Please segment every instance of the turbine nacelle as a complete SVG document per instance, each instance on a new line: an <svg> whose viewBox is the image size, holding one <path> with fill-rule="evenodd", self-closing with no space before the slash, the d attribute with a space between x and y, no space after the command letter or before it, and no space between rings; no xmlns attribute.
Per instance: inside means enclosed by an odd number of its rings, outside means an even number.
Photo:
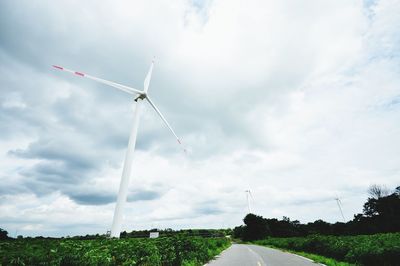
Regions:
<svg viewBox="0 0 400 266"><path fill-rule="evenodd" d="M147 93L144 93L144 92L140 94L135 98L134 102L135 101L136 103L139 99L143 100L147 98Z"/></svg>

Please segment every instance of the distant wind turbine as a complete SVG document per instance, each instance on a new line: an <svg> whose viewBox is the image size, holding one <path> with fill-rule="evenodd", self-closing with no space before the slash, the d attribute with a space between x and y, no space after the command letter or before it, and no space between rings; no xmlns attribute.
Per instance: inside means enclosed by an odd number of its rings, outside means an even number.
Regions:
<svg viewBox="0 0 400 266"><path fill-rule="evenodd" d="M119 238L120 236L122 220L122 213L127 198L129 181L132 173L132 165L139 122L141 106L143 100L146 100L160 117L175 137L180 145L182 145L180 140L170 125L156 106L147 94L154 64L154 60L153 60L147 75L144 81L144 86L143 90L140 90L113 82L95 77L59 66L53 65L54 68L68 72L69 72L78 76L87 78L98 82L118 89L127 93L135 96L134 101L136 106L128 146L126 153L120 185L113 220L111 231L111 237Z"/></svg>
<svg viewBox="0 0 400 266"><path fill-rule="evenodd" d="M341 205L342 205L341 201L338 196L335 198L335 199L337 203L339 209L342 217L343 219L344 224L346 221L346 220L343 213Z"/></svg>
<svg viewBox="0 0 400 266"><path fill-rule="evenodd" d="M253 198L250 190L245 190L246 196L247 201L248 213L252 213L250 203L250 197L254 200Z"/></svg>

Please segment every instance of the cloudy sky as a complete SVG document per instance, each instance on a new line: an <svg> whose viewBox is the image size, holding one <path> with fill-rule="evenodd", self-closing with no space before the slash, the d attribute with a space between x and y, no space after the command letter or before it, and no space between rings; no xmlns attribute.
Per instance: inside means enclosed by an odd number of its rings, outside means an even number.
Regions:
<svg viewBox="0 0 400 266"><path fill-rule="evenodd" d="M142 113L123 230L158 228L219 228L239 225L247 211L245 189L251 189L254 199L250 202L254 213L270 218L286 216L305 222L323 219L332 223L342 219L334 198L340 196L347 219L362 211L368 186L375 183L392 188L400 185L400 2L394 0L366 1L231 1L18 1L4 0L0 4L0 226L11 234L58 236L106 232L110 227L133 115L133 98L123 92L50 68L53 63L141 89L153 55L156 61L149 93L189 150L189 155L184 154L169 131L148 105Z"/></svg>

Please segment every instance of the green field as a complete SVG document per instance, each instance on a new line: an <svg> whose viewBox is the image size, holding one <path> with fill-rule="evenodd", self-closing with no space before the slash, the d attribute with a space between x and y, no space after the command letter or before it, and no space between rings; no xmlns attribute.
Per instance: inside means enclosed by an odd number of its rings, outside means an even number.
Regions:
<svg viewBox="0 0 400 266"><path fill-rule="evenodd" d="M106 239L86 240L64 239L30 239L4 240L0 241L0 265L202 265L211 259L225 249L230 246L230 241L225 238L210 238L178 236L153 239Z"/></svg>
<svg viewBox="0 0 400 266"><path fill-rule="evenodd" d="M367 235L349 236L323 236L317 235L305 237L275 238L268 238L263 240L253 241L256 244L275 247L288 250L299 251L316 254L359 265L372 266L389 266L400 265L400 233L388 233L384 234Z"/></svg>

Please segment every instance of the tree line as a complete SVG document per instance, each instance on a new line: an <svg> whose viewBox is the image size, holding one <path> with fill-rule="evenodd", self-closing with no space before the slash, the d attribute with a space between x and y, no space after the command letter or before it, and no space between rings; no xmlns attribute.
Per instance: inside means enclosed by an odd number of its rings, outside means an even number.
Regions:
<svg viewBox="0 0 400 266"><path fill-rule="evenodd" d="M341 222L329 223L322 220L318 220L305 224L303 224L296 220L292 221L287 216L280 220L274 218L270 219L250 213L245 216L243 225L233 228L233 237L240 238L246 241L262 239L269 236L274 237L286 237L305 236L314 234L327 235L352 235L400 232L400 185L392 193L383 186L373 185L368 190L369 196L363 207L363 213L354 215L353 219L345 223Z"/></svg>
<svg viewBox="0 0 400 266"><path fill-rule="evenodd" d="M212 237L223 237L232 233L232 229L190 229L174 230L169 228L165 229L155 229L148 230L136 230L129 232L123 231L120 236L122 238L136 238L149 237L150 232L158 232L160 237L184 236L189 236Z"/></svg>
<svg viewBox="0 0 400 266"><path fill-rule="evenodd" d="M209 237L213 238L218 237L224 237L228 235L232 235L232 229L188 229L174 230L170 228L164 229L159 229L155 228L148 230L134 230L130 232L124 231L120 233L120 238L149 238L150 232L158 232L160 237L172 237L176 236L187 237ZM100 239L105 239L109 237L107 234L96 234L92 235L88 234L87 235L69 236L57 238L58 237L45 237L41 236L31 237L24 237L27 239L47 239L51 240L60 239L91 240ZM6 230L0 228L0 240L10 239ZM18 238L20 239L24 238L21 234Z"/></svg>

